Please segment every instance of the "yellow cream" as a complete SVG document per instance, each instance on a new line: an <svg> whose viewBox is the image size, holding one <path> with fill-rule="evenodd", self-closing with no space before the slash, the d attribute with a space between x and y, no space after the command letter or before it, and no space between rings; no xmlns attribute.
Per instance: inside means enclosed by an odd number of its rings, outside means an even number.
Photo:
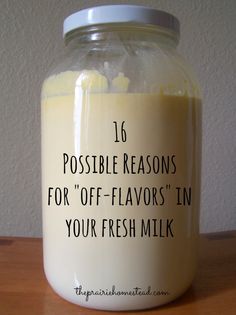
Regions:
<svg viewBox="0 0 236 315"><path fill-rule="evenodd" d="M201 107L199 100L185 96L174 96L157 93L127 93L130 80L120 73L110 84L105 77L96 71L68 72L48 78L44 83L42 95L42 164L44 239L44 262L46 274L50 283L60 295L73 302L86 306L85 297L78 294L70 295L77 287L77 294L81 285L84 290L103 290L115 288L129 291L137 287L147 290L164 291L159 297L160 305L169 301L183 292L190 284L194 275L195 265L196 239L198 231L198 217L199 170L198 159L200 147L199 122ZM139 296L139 303L149 306L156 305L156 295ZM107 301L107 296L90 296L94 303L94 307L101 307L102 300ZM109 303L116 304L116 295L109 297ZM185 194L181 192L177 188L186 188ZM191 187L191 197L188 192ZM125 294L122 299L127 300Z"/></svg>

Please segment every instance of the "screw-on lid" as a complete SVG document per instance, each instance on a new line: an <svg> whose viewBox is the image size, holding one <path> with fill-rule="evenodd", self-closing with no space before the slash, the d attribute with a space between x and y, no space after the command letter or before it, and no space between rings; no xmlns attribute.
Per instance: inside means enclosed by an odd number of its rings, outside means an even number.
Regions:
<svg viewBox="0 0 236 315"><path fill-rule="evenodd" d="M77 12L67 17L64 22L63 35L65 37L67 33L68 33L76 29L88 26L103 24L116 23L132 23L154 25L163 27L171 30L179 34L180 25L178 19L172 15L166 12L153 9L147 7L132 5L108 5L104 6L99 6L86 9Z"/></svg>

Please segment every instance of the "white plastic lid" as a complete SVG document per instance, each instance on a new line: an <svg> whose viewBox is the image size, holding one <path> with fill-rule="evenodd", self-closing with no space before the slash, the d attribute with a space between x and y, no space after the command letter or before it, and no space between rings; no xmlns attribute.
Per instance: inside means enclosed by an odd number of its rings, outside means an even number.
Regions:
<svg viewBox="0 0 236 315"><path fill-rule="evenodd" d="M116 23L133 23L154 25L163 27L171 30L179 34L180 26L178 19L172 15L166 12L153 9L147 7L132 5L106 5L104 6L99 6L85 9L77 12L67 17L64 21L63 34L63 38L70 32L76 29L88 26L103 24Z"/></svg>

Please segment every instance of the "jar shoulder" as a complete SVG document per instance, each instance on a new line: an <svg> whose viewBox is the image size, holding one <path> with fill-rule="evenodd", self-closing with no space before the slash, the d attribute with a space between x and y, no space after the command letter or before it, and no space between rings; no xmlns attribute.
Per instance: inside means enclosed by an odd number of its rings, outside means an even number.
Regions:
<svg viewBox="0 0 236 315"><path fill-rule="evenodd" d="M79 75L85 71L96 71L100 76L104 76L107 80L108 88L112 90L112 84L120 75L129 81L128 93L161 93L173 95L187 95L194 97L201 98L198 83L191 68L181 55L174 49L167 46L163 46L152 43L140 45L136 42L131 44L117 43L104 43L97 47L92 43L71 50L64 55L58 65L48 74L47 78L54 79L61 73L68 73L64 77L65 84L73 86Z"/></svg>

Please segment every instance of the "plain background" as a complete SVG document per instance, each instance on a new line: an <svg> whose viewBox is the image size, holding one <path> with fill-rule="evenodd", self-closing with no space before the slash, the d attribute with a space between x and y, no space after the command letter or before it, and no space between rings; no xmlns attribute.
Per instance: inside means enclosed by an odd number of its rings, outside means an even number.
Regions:
<svg viewBox="0 0 236 315"><path fill-rule="evenodd" d="M201 85L204 99L203 120L202 196L201 203L201 232L209 232L236 229L236 190L236 112L235 108L236 94L235 78L236 66L235 62L236 50L236 0L181 0L111 1L47 0L0 0L0 7L0 235L29 236L41 236L41 199L40 176L40 91L42 82L52 62L57 60L63 48L62 31L63 19L70 14L82 8L95 5L113 3L124 3L145 5L155 8L165 10L177 16L181 23L181 39L178 50L183 54L193 67Z"/></svg>

